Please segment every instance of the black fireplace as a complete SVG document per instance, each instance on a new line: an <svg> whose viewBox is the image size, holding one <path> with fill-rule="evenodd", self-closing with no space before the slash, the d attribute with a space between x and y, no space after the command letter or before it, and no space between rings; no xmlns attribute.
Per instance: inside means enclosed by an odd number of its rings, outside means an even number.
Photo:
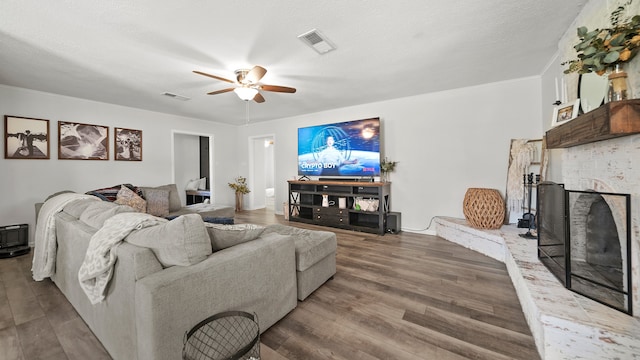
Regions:
<svg viewBox="0 0 640 360"><path fill-rule="evenodd" d="M541 262L569 289L608 306L631 315L632 311L631 236L630 195L589 191L566 190L563 185L551 182L542 182L537 186L538 256Z"/></svg>

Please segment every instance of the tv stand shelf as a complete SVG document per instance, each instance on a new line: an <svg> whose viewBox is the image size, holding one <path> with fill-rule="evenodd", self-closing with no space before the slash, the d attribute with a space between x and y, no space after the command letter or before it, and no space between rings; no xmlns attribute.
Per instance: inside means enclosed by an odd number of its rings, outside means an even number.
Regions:
<svg viewBox="0 0 640 360"><path fill-rule="evenodd" d="M378 234L383 235L386 231L386 219L390 206L390 183L342 181L308 181L288 180L289 192L288 210L290 221L294 221ZM376 211L355 210L354 205L357 198L378 200L378 207ZM322 206L323 194L328 198L329 206ZM344 198L345 208L339 208L340 198Z"/></svg>

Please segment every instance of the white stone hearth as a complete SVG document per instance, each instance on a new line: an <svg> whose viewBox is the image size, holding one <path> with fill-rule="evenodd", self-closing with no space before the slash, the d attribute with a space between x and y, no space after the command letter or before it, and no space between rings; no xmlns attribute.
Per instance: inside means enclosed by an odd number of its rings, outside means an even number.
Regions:
<svg viewBox="0 0 640 360"><path fill-rule="evenodd" d="M505 263L542 359L576 359L613 360L640 359L640 320L596 302L565 288L537 258L537 240L521 238L519 234L525 233L527 229L519 229L514 225L507 225L497 230L482 230L471 228L464 219L439 217L435 219L437 235L443 238L484 254Z"/></svg>

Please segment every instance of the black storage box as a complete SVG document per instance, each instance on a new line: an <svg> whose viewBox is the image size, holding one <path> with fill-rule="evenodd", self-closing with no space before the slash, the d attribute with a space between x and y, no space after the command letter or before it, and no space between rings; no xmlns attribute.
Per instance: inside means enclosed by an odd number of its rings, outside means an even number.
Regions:
<svg viewBox="0 0 640 360"><path fill-rule="evenodd" d="M0 258L12 257L25 254L29 252L30 248L28 245L28 224L22 224L18 225L0 226Z"/></svg>

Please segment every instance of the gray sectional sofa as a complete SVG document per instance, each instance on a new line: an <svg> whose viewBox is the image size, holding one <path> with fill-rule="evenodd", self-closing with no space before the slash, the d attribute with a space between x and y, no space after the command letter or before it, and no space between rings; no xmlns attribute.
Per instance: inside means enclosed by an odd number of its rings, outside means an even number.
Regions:
<svg viewBox="0 0 640 360"><path fill-rule="evenodd" d="M133 231L115 250L117 259L104 301L92 305L79 284L78 273L91 238L108 218L114 214L133 211L130 207L109 202L84 199L70 202L54 215L57 241L56 273L51 278L67 298L114 359L160 360L165 359L180 359L184 334L196 324L211 315L230 310L240 310L257 314L260 329L262 333L296 307L298 299L302 300L335 274L336 235L329 232L300 231L284 226L274 226L260 231L258 237L242 236L236 242L216 248L213 239L215 228L223 225L205 224L199 215L185 215L157 226ZM192 263L173 266L159 247L178 243L178 251L186 251L186 259ZM202 254L193 254L187 243L200 235L204 227L214 249Z"/></svg>

